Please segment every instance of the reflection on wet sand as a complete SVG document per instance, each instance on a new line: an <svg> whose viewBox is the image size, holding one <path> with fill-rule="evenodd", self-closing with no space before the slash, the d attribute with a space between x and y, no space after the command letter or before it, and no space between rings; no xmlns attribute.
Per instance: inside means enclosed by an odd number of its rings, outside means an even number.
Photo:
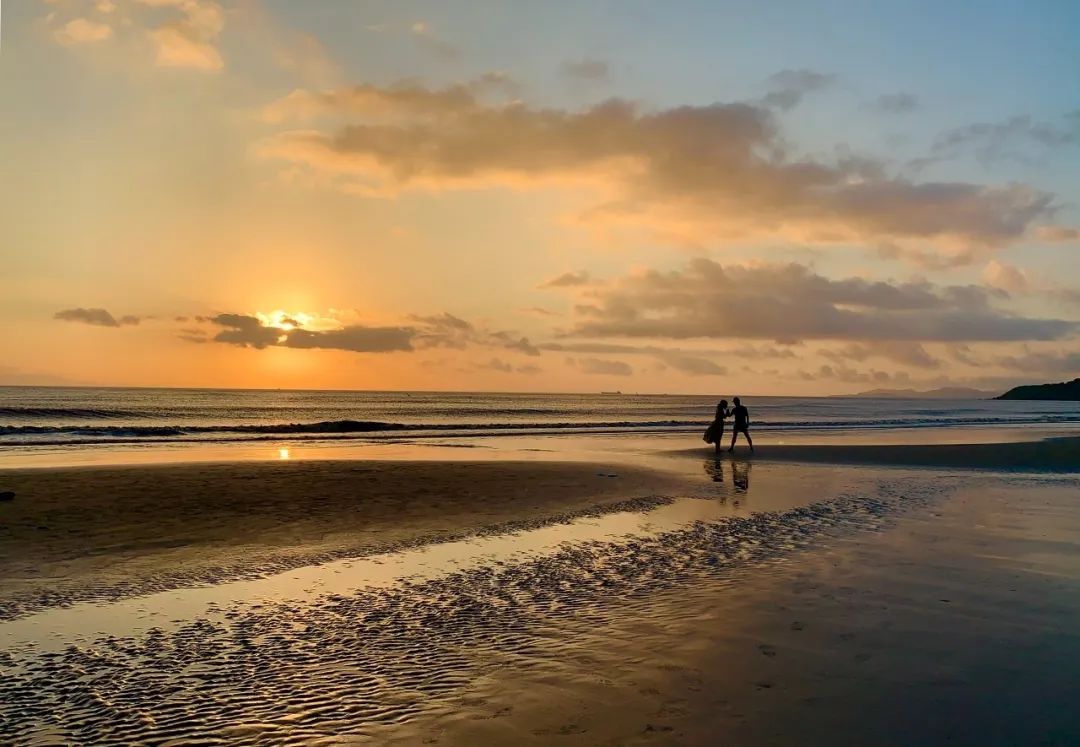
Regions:
<svg viewBox="0 0 1080 747"><path fill-rule="evenodd" d="M747 461L733 459L730 463L731 483L733 487L733 505L738 506L742 504L745 494L749 491L751 463ZM704 467L706 472L715 483L725 484L725 475L724 460L720 458L710 458L705 461ZM727 502L728 495L726 491L721 495L721 503Z"/></svg>

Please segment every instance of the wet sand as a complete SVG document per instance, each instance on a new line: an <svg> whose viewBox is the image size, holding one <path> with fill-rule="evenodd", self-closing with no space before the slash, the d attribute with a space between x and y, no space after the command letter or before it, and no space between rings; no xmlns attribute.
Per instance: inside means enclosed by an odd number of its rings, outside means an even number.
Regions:
<svg viewBox="0 0 1080 747"><path fill-rule="evenodd" d="M944 467L906 469L910 453L876 466L838 466L767 457L715 460L699 449L670 459L671 471L595 464L330 462L8 472L2 476L26 502L3 539L2 597L19 617L0 624L0 742L97 744L222 742L233 744L855 744L1074 744L1080 736L1075 708L1080 680L1080 552L1080 477L969 470L970 456ZM36 546L36 520L55 528L53 539Z"/></svg>
<svg viewBox="0 0 1080 747"><path fill-rule="evenodd" d="M535 667L493 673L457 698L442 717L377 733L378 743L406 745L428 738L440 744L697 745L1075 745L1080 739L1080 636L1074 622L1080 618L1080 516L1075 506L1080 487L1076 480L1027 481L978 478L943 499L898 517L881 530L847 535L732 574L725 582L690 583L652 596L646 613L633 604L602 628L576 630L534 657Z"/></svg>
<svg viewBox="0 0 1080 747"><path fill-rule="evenodd" d="M297 461L281 462L12 470L0 473L2 489L16 491L16 501L0 505L0 619L23 611L88 599L112 599L199 584L246 578L345 557L356 557L491 532L504 532L556 520L564 521L583 510L613 510L620 505L653 505L686 483L673 475L627 466L558 463Z"/></svg>
<svg viewBox="0 0 1080 747"><path fill-rule="evenodd" d="M736 458L754 462L767 460L810 463L859 464L975 469L1062 472L1080 472L1080 437L1066 436L1033 441L1002 443L891 444L771 444L762 439L756 451L751 453L743 441L736 448ZM699 457L713 451L699 448L678 451L681 455ZM720 455L721 459L731 458L725 449Z"/></svg>

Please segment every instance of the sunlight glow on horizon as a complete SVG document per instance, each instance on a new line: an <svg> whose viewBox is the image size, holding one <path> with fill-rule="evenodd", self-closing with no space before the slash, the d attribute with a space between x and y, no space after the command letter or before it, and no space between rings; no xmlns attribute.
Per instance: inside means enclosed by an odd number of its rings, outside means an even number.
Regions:
<svg viewBox="0 0 1080 747"><path fill-rule="evenodd" d="M0 270L10 282L0 305L8 333L0 383L420 390L829 394L955 386L1000 391L1019 383L1066 380L1080 372L1080 118L1074 75L1080 55L1069 30L1080 26L1080 5L1048 0L1035 12L1018 3L941 6L933 18L902 3L810 7L790 0L757 6L724 2L631 3L602 23L587 6L510 5L497 17L461 3L371 6L256 0L115 1L31 0L5 7L0 154L9 175L0 185Z"/></svg>

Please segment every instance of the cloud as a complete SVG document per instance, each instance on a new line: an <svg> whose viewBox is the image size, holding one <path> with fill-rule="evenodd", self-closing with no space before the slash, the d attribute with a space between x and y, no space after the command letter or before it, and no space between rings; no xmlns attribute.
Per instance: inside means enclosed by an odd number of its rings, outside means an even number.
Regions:
<svg viewBox="0 0 1080 747"><path fill-rule="evenodd" d="M477 364L476 368L496 371L502 373L516 373L530 375L534 375L543 371L540 367L533 365L527 365L515 366L498 358L493 358L486 363Z"/></svg>
<svg viewBox="0 0 1080 747"><path fill-rule="evenodd" d="M833 365L823 364L815 372L799 371L799 377L807 381L819 380L833 380L845 383L872 384L879 386L887 384L910 384L910 375L903 371L894 373L878 370L863 371L842 365Z"/></svg>
<svg viewBox="0 0 1080 747"><path fill-rule="evenodd" d="M1020 293L1028 290L1030 284L1026 273L1015 266L996 260L989 261L982 274L983 281L990 286L1011 293Z"/></svg>
<svg viewBox="0 0 1080 747"><path fill-rule="evenodd" d="M722 265L707 259L696 259L681 270L663 273L654 270L628 275L608 287L590 291L591 304L578 305L579 320L569 334L590 338L621 337L685 339L702 338L750 338L795 341L808 339L866 341L966 341L1051 340L1064 336L1079 328L1076 321L1021 317L995 308L992 303L1005 294L982 286L937 286L925 281L903 282L870 281L860 278L828 279L799 264Z"/></svg>
<svg viewBox="0 0 1080 747"><path fill-rule="evenodd" d="M258 349L273 347L337 350L365 353L408 352L418 349L445 348L463 350L470 347L496 348L532 357L540 356L540 350L525 337L503 330L491 331L448 313L432 316L410 315L408 325L376 326L341 322L341 314L334 312L326 318L307 313L290 315L279 311L271 314L246 314L224 313L211 317L195 317L197 321L210 323L222 329L213 336L213 341ZM182 330L183 339L199 338L200 332L196 330Z"/></svg>
<svg viewBox="0 0 1080 747"><path fill-rule="evenodd" d="M1039 226L1036 232L1036 238L1049 243L1070 243L1080 241L1080 228L1067 226L1053 225Z"/></svg>
<svg viewBox="0 0 1080 747"><path fill-rule="evenodd" d="M434 316L411 315L408 319L419 324L420 328L417 332L415 340L419 347L439 347L463 349L472 345L501 348L533 356L539 356L540 352L527 338L508 331L494 331L478 328L471 323L448 313Z"/></svg>
<svg viewBox="0 0 1080 747"><path fill-rule="evenodd" d="M214 73L224 68L224 62L215 44L225 24L225 15L221 5L210 0L137 0L143 5L162 8L172 8L182 13L182 18L157 27L149 33L156 46L156 65L163 67L185 68Z"/></svg>
<svg viewBox="0 0 1080 747"><path fill-rule="evenodd" d="M416 331L406 327L369 327L354 325L339 330L323 331L311 331L303 329L292 329L286 335L284 346L293 348L342 350L354 352L380 352L409 351L414 350L411 341Z"/></svg>
<svg viewBox="0 0 1080 747"><path fill-rule="evenodd" d="M561 69L563 74L572 80L582 82L602 82L608 80L610 73L610 68L607 62L590 58L585 58L578 61L570 61L563 64Z"/></svg>
<svg viewBox="0 0 1080 747"><path fill-rule="evenodd" d="M410 28L412 37L422 49L445 61L453 61L459 59L462 55L461 50L454 45L435 35L428 24L422 21L417 21Z"/></svg>
<svg viewBox="0 0 1080 747"><path fill-rule="evenodd" d="M478 368L492 370L503 373L509 373L513 372L513 366L497 358L492 358L489 362L477 365Z"/></svg>
<svg viewBox="0 0 1080 747"><path fill-rule="evenodd" d="M219 71L225 64L218 51L213 45L194 37L181 26L163 26L151 32L151 36L157 47L156 64L163 67L189 68L208 72Z"/></svg>
<svg viewBox="0 0 1080 747"><path fill-rule="evenodd" d="M417 332L411 327L372 327L360 325L350 325L337 330L316 331L299 328L289 329L264 325L257 317L239 314L224 313L210 319L214 324L225 328L214 337L214 341L258 349L274 346L302 349L324 349L366 353L404 351L413 351L412 340Z"/></svg>
<svg viewBox="0 0 1080 747"><path fill-rule="evenodd" d="M683 373L695 376L708 375L722 375L727 373L727 369L708 359L686 355L668 355L659 357L665 364Z"/></svg>
<svg viewBox="0 0 1080 747"><path fill-rule="evenodd" d="M767 87L771 90L762 98L762 102L765 106L778 108L785 111L793 108L800 103L806 94L828 88L835 83L836 76L803 69L795 70L787 69L770 76L767 82Z"/></svg>
<svg viewBox="0 0 1080 747"><path fill-rule="evenodd" d="M667 357L691 356L727 359L793 359L797 357L796 353L788 346L751 345L741 344L736 348L724 350L710 349L692 349L674 348L651 345L634 345L622 343L598 342L549 342L539 345L540 350L592 354L649 355L662 360Z"/></svg>
<svg viewBox="0 0 1080 747"><path fill-rule="evenodd" d="M517 85L504 73L490 72L464 83L433 91L414 82L404 82L385 87L370 85L359 85L323 90L297 89L263 107L261 117L265 122L306 121L323 117L349 116L388 122L404 121L425 116L434 111L453 112L479 112L484 108L483 95L493 93L503 96L513 93Z"/></svg>
<svg viewBox="0 0 1080 747"><path fill-rule="evenodd" d="M132 34L145 35L151 40L156 52L156 64L161 67L184 68L212 72L222 69L224 63L216 44L225 24L226 15L221 5L213 0L133 0L125 5L121 18L112 25L83 18L74 18L53 33L56 42L68 46L104 41L115 37L113 25L120 33L120 40L129 39ZM118 5L110 0L73 0L70 5L111 19L117 16ZM54 13L47 18L51 24L54 20Z"/></svg>
<svg viewBox="0 0 1080 747"><path fill-rule="evenodd" d="M142 321L138 316L124 315L118 320L107 310L100 308L79 308L60 310L54 314L53 318L58 320L82 323L95 326L113 327L137 325Z"/></svg>
<svg viewBox="0 0 1080 747"><path fill-rule="evenodd" d="M1080 305L1080 289L1070 288L1058 288L1050 291L1051 295L1066 303Z"/></svg>
<svg viewBox="0 0 1080 747"><path fill-rule="evenodd" d="M538 348L531 344L527 337L520 337L508 332L499 331L489 333L490 340L488 344L492 341L499 341L494 344L499 344L506 349L513 350L531 356L539 356L540 352Z"/></svg>
<svg viewBox="0 0 1080 747"><path fill-rule="evenodd" d="M281 328L264 326L260 320L253 316L229 313L224 313L214 316L209 320L214 324L226 328L214 337L214 341L245 347L252 347L258 349L263 349L271 345L276 345L285 339L285 330Z"/></svg>
<svg viewBox="0 0 1080 747"><path fill-rule="evenodd" d="M561 313L537 306L520 309L520 312L524 314L544 318L563 316Z"/></svg>
<svg viewBox="0 0 1080 747"><path fill-rule="evenodd" d="M549 288L572 287L587 285L592 282L589 272L584 271L579 272L566 272L539 285L538 288Z"/></svg>
<svg viewBox="0 0 1080 747"><path fill-rule="evenodd" d="M113 36L112 28L106 24L93 21L83 18L77 18L67 22L63 27L54 32L53 36L57 42L65 46L72 46L103 41Z"/></svg>
<svg viewBox="0 0 1080 747"><path fill-rule="evenodd" d="M942 362L928 353L921 344L909 341L877 341L868 343L853 343L837 349L820 349L819 354L833 362L842 364L848 361L862 362L872 358L883 358L899 364L920 368L932 369L941 368Z"/></svg>
<svg viewBox="0 0 1080 747"><path fill-rule="evenodd" d="M1017 161L1023 163L1037 162L1040 157L1051 150L1080 143L1080 110L1066 116L1063 124L1057 124L1035 121L1028 115L1016 116L1001 122L981 122L945 131L932 144L930 157L915 162L917 166L958 157L971 151L980 162Z"/></svg>
<svg viewBox="0 0 1080 747"><path fill-rule="evenodd" d="M892 114L898 114L912 111L918 107L918 98L913 94L902 92L880 95L874 102L875 108L881 111Z"/></svg>
<svg viewBox="0 0 1080 747"><path fill-rule="evenodd" d="M831 163L793 156L786 147L771 110L745 102L649 110L617 98L579 111L534 108L520 102L487 103L466 85L434 90L415 85L382 87L369 85L327 92L295 92L267 107L266 117L277 121L304 110L350 117L353 123L335 130L291 130L278 133L258 143L255 154L326 175L344 191L386 197L408 190L449 190L560 185L591 190L598 200L578 213L578 224L595 231L628 229L639 240L643 229L662 241L691 245L738 239L788 239L805 243L917 246L960 262L1023 238L1034 224L1053 215L1054 196L1020 184L992 186L960 182L915 182L885 175L884 166L862 159L844 159ZM799 83L802 71L792 71L790 84ZM815 85L811 75L801 85Z"/></svg>
<svg viewBox="0 0 1080 747"><path fill-rule="evenodd" d="M1071 350L1043 351L1035 351L1025 350L1021 355L1007 355L996 358L995 363L1001 367L1029 373L1035 371L1054 374L1064 374L1075 376L1080 372L1080 348Z"/></svg>
<svg viewBox="0 0 1080 747"><path fill-rule="evenodd" d="M583 373L593 375L608 375L627 376L631 375L633 371L629 364L621 361L609 360L594 358L585 358L575 360L570 358L568 362L575 366Z"/></svg>

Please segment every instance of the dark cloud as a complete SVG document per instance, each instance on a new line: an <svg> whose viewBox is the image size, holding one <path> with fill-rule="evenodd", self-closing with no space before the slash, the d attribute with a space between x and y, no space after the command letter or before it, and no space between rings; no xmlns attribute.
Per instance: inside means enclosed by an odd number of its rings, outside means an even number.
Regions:
<svg viewBox="0 0 1080 747"><path fill-rule="evenodd" d="M946 350L951 357L961 363L968 366L977 367L984 365L975 355L970 346L962 343L958 343L947 346Z"/></svg>
<svg viewBox="0 0 1080 747"><path fill-rule="evenodd" d="M540 367L533 365L523 365L517 366L498 358L493 358L486 363L477 364L476 368L496 371L502 373L516 373L528 375L534 375L543 371Z"/></svg>
<svg viewBox="0 0 1080 747"><path fill-rule="evenodd" d="M59 320L82 323L95 326L114 327L140 324L140 318L132 315L123 315L119 320L106 310L101 308L79 308L60 310L54 314L53 318Z"/></svg>
<svg viewBox="0 0 1080 747"><path fill-rule="evenodd" d="M1080 144L1080 111L1067 115L1061 124L1035 121L1028 115L1016 116L1002 122L985 122L968 125L943 132L932 144L930 157L916 161L914 165L921 166L938 161L951 159L971 153L980 161L986 163L1013 161L1024 163L1038 163L1049 152L1058 148Z"/></svg>
<svg viewBox="0 0 1080 747"><path fill-rule="evenodd" d="M1080 289L1066 288L1060 288L1050 291L1050 294L1054 297L1068 304L1080 305Z"/></svg>
<svg viewBox="0 0 1080 747"><path fill-rule="evenodd" d="M541 344L541 350L585 354L647 355L656 359L665 368L669 367L690 375L719 375L727 373L727 368L715 362L717 358L722 361L773 358L795 359L796 355L790 348L746 345L730 350L694 350L647 345L641 346L615 343L595 342L554 342Z"/></svg>
<svg viewBox="0 0 1080 747"><path fill-rule="evenodd" d="M478 368L492 370L503 373L509 373L513 372L513 366L510 364L497 358L492 358L488 363L476 365Z"/></svg>
<svg viewBox="0 0 1080 747"><path fill-rule="evenodd" d="M566 272L541 284L539 288L549 288L570 287L586 285L590 284L592 281L589 273L585 271L579 272Z"/></svg>
<svg viewBox="0 0 1080 747"><path fill-rule="evenodd" d="M209 339L203 334L192 334L188 332L182 332L176 336L183 341L200 344L209 342Z"/></svg>
<svg viewBox="0 0 1080 747"><path fill-rule="evenodd" d="M1036 237L1043 241L1050 243L1065 243L1080 242L1080 228L1068 226L1052 225L1038 227L1036 233Z"/></svg>
<svg viewBox="0 0 1080 747"><path fill-rule="evenodd" d="M563 316L558 312L540 307L535 306L521 309L521 312L530 315L541 317L552 317Z"/></svg>
<svg viewBox="0 0 1080 747"><path fill-rule="evenodd" d="M875 108L887 113L896 114L909 112L917 108L918 104L918 98L913 94L902 92L890 94L884 94L878 97L875 101Z"/></svg>
<svg viewBox="0 0 1080 747"><path fill-rule="evenodd" d="M627 376L631 375L633 371L630 365L621 361L600 359L596 358L584 358L582 359L573 360L573 364L583 373L597 375L608 375Z"/></svg>
<svg viewBox="0 0 1080 747"><path fill-rule="evenodd" d="M583 337L704 338L733 338L770 339L785 342L812 339L867 341L993 341L1058 339L1079 327L1074 321L1021 317L997 309L990 303L1005 295L982 286L938 286L924 281L902 283L866 280L861 278L828 279L797 263L726 267L707 259L695 260L682 270L665 273L651 271L626 277L608 287L590 292L594 303L578 306L580 319L570 334Z"/></svg>
<svg viewBox="0 0 1080 747"><path fill-rule="evenodd" d="M502 347L531 356L540 356L540 350L529 342L528 338L522 337L518 337L511 333L501 331L489 333L491 341L498 341Z"/></svg>
<svg viewBox="0 0 1080 747"><path fill-rule="evenodd" d="M492 331L478 328L471 323L448 313L435 316L422 316L414 315L408 318L419 325L416 335L416 342L419 347L440 347L463 349L472 345L503 348L531 356L539 356L540 352L528 339L508 331Z"/></svg>
<svg viewBox="0 0 1080 747"><path fill-rule="evenodd" d="M411 342L416 333L411 327L371 327L352 325L337 330L315 331L300 329L286 329L264 325L258 318L246 315L232 314L220 314L210 319L214 324L226 328L213 337L214 341L259 349L275 346L303 349L326 349L356 352L378 352L409 351L413 349Z"/></svg>
<svg viewBox="0 0 1080 747"><path fill-rule="evenodd" d="M287 331L283 345L290 348L343 350L354 352L389 352L413 350L412 340L415 335L415 329L407 327L371 327L356 325L351 325L338 330L316 331L294 329Z"/></svg>
<svg viewBox="0 0 1080 747"><path fill-rule="evenodd" d="M280 327L267 325L258 318L250 315L226 313L206 319L222 329L212 339L217 342L261 349L272 346L299 349L326 349L366 353L407 352L419 348L439 348L464 349L475 346L503 349L534 357L540 355L540 350L526 338L507 331L490 331L478 328L468 321L447 313L431 316L412 315L408 318L411 324L400 326L347 325L338 329L316 330L300 328L295 320L284 318ZM200 330L184 330L182 337L195 342Z"/></svg>
<svg viewBox="0 0 1080 747"><path fill-rule="evenodd" d="M815 371L800 371L798 375L802 379L810 381L819 380L831 380L845 383L860 384L872 384L878 386L889 384L893 385L910 383L911 377L904 371L892 373L879 370L862 371L843 365L825 365L821 366Z"/></svg>
<svg viewBox="0 0 1080 747"><path fill-rule="evenodd" d="M670 355L660 358L665 364L683 373L695 376L706 375L722 375L727 373L727 369L708 359L687 355Z"/></svg>
<svg viewBox="0 0 1080 747"><path fill-rule="evenodd" d="M578 81L599 82L606 81L610 75L610 67L606 62L596 59L586 58L582 60L564 63L562 67L563 74L572 79Z"/></svg>
<svg viewBox="0 0 1080 747"><path fill-rule="evenodd" d="M795 70L787 69L770 76L766 83L770 91L762 99L762 103L767 106L787 110L792 109L800 103L806 94L828 88L836 82L836 76L803 69Z"/></svg>
<svg viewBox="0 0 1080 747"><path fill-rule="evenodd" d="M214 337L214 341L246 347L262 349L272 345L278 345L284 340L285 330L277 327L267 327L257 318L252 316L229 313L224 313L210 318L211 322L219 326L226 328Z"/></svg>
<svg viewBox="0 0 1080 747"><path fill-rule="evenodd" d="M352 117L354 123L335 132L300 130L280 133L259 144L260 155L308 165L369 193L390 194L409 188L440 190L558 182L606 184L613 198L581 213L582 224L602 228L608 224L643 225L664 241L692 245L715 240L716 235L783 238L826 243L934 242L935 251L986 249L1016 241L1055 210L1053 196L1020 184L993 186L959 182L916 182L886 175L883 164L868 169L866 159L813 160L791 154L769 107L745 103L721 103L648 111L630 101L613 99L580 111L534 108L522 103L487 104L466 86L438 90L411 85L392 87L364 86L321 93L297 92L271 106L276 120L302 116L312 108ZM784 71L771 80L777 105L830 84L831 77L809 71Z"/></svg>
<svg viewBox="0 0 1080 747"><path fill-rule="evenodd" d="M1025 350L1022 354L997 356L994 362L1000 367L1029 373L1036 372L1051 374L1064 374L1072 376L1080 376L1080 348L1075 348L1052 351L1035 351Z"/></svg>
<svg viewBox="0 0 1080 747"><path fill-rule="evenodd" d="M932 356L920 343L908 341L880 341L882 342L859 343L850 344L837 349L820 349L819 354L837 363L852 361L861 362L873 358L883 358L899 364L920 368L935 369L942 365L942 361Z"/></svg>

